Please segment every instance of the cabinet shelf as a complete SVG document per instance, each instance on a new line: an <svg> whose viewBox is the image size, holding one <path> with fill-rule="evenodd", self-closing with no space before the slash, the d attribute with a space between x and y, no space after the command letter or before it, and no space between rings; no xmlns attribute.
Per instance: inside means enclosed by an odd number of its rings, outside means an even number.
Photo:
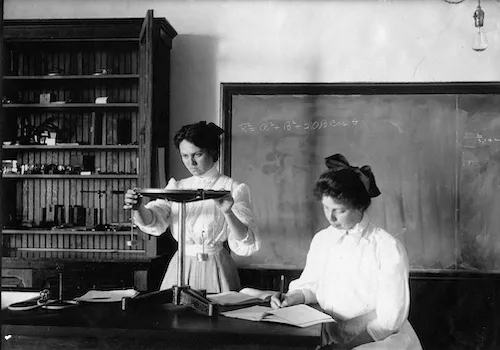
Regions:
<svg viewBox="0 0 500 350"><path fill-rule="evenodd" d="M109 103L105 104L85 103L68 103L60 104L56 103L46 104L34 104L2 104L3 108L12 109L33 109L56 110L83 109L94 109L98 110L103 109L138 109L139 105L138 103Z"/></svg>
<svg viewBox="0 0 500 350"><path fill-rule="evenodd" d="M45 174L27 175L5 174L2 177L7 180L12 179L12 180L17 179L15 180L23 179L21 180L42 179L99 179L103 180L108 179L137 179L139 175L132 175L134 174L126 175L102 175L98 174L90 175L81 175L59 174Z"/></svg>
<svg viewBox="0 0 500 350"><path fill-rule="evenodd" d="M139 78L139 74L109 74L95 75L62 75L50 76L46 75L24 76L4 76L5 82L19 82L42 81L65 81L76 80L74 81L83 80L100 80L98 81L107 80L135 80Z"/></svg>
<svg viewBox="0 0 500 350"><path fill-rule="evenodd" d="M141 250L115 249L110 249L88 248L89 249L81 248L15 248L16 251L25 252L55 252L88 253L103 253L107 254L111 253L124 254L145 254L146 252L145 250Z"/></svg>
<svg viewBox="0 0 500 350"><path fill-rule="evenodd" d="M135 44L139 45L139 41L137 37L133 37L111 38L104 37L102 38L9 38L9 43L20 44L29 44L33 45L38 44L58 44L56 43L65 44L89 43L94 45L100 43L105 44L109 43L110 44L122 43L127 44Z"/></svg>
<svg viewBox="0 0 500 350"><path fill-rule="evenodd" d="M54 145L6 145L2 146L4 150L30 151L43 151L66 150L78 150L93 151L97 152L101 151L122 150L136 150L140 147L137 145L83 145L58 144Z"/></svg>
<svg viewBox="0 0 500 350"><path fill-rule="evenodd" d="M82 230L59 229L51 230L24 229L2 229L2 234L6 235L25 234L53 235L63 234L66 235L108 235L130 236L130 230L126 231L104 231ZM135 230L134 232L136 235L137 233Z"/></svg>
<svg viewBox="0 0 500 350"><path fill-rule="evenodd" d="M79 256L65 257L49 257L51 258L43 257L32 258L20 257L2 257L1 261L3 267L19 269L55 269L60 268L70 263L77 265L82 264L87 269L89 265L102 262L106 262L118 265L124 262L128 265L132 264L147 268L151 260L145 254L139 255L134 255L135 259L131 261L129 256L114 256L110 257L111 254L101 253L94 253L94 257L91 261L83 255Z"/></svg>

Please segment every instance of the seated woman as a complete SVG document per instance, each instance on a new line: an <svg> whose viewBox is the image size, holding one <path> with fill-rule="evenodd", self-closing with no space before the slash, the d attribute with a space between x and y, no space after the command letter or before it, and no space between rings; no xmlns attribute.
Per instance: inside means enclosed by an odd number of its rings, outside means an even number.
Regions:
<svg viewBox="0 0 500 350"><path fill-rule="evenodd" d="M224 131L213 123L200 122L184 126L175 134L174 143L186 168L193 176L177 181L172 177L165 188L169 190L184 189L227 190L231 193L219 199L186 203L185 224L185 283L195 289L205 289L209 294L240 289L240 281L236 265L230 254L230 250L238 255L247 256L258 250L260 244L257 231L257 224L252 207L249 186L219 173L216 164L219 157L220 136ZM173 237L177 240L179 232L178 216L180 203L159 199L143 204L136 188L125 193L125 209L132 209L134 213L134 221L143 232L157 236L162 235L170 225ZM159 290L167 289L177 284L177 252L171 260Z"/></svg>
<svg viewBox="0 0 500 350"><path fill-rule="evenodd" d="M337 322L324 324L322 328L322 349L421 349L420 341L407 320L410 300L409 291L409 264L406 252L401 243L387 232L371 223L365 213L371 202L371 198L380 194L370 167L351 167L343 155L337 154L325 159L328 170L321 175L315 184L314 194L322 203L325 215L330 225L316 234L312 240L305 267L300 277L290 283L288 293L284 294L276 293L271 300L271 307L276 308L302 303L318 303L324 311L330 314Z"/></svg>

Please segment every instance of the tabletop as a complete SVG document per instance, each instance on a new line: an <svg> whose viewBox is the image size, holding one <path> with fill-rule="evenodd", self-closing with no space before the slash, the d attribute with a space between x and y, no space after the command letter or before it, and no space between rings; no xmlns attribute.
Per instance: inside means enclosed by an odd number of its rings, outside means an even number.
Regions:
<svg viewBox="0 0 500 350"><path fill-rule="evenodd" d="M319 343L320 325L303 328L267 322L257 322L228 318L220 315L213 317L202 315L188 307L169 304L163 304L123 311L119 303L80 303L76 306L63 310L45 310L41 308L28 311L18 311L2 310L2 349L65 349L69 347L73 349L230 349L313 349Z"/></svg>

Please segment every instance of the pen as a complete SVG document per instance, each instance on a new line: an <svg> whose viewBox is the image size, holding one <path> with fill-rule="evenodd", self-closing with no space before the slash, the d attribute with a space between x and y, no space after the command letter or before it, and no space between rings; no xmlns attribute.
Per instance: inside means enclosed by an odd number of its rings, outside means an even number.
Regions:
<svg viewBox="0 0 500 350"><path fill-rule="evenodd" d="M283 295L285 287L285 279L283 273L280 277L280 295Z"/></svg>

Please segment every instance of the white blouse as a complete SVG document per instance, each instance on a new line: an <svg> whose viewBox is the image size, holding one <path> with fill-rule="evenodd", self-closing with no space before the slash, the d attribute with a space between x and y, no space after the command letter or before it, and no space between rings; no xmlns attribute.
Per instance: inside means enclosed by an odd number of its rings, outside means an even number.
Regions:
<svg viewBox="0 0 500 350"><path fill-rule="evenodd" d="M367 330L374 340L381 340L400 329L408 316L410 300L409 295L409 264L406 252L402 244L388 233L370 223L365 215L361 222L348 231L337 229L331 226L320 231L314 236L307 257L306 265L300 278L290 283L289 290L302 290L307 303L317 303L335 318L342 320L350 319L375 310L377 317L368 325Z"/></svg>
<svg viewBox="0 0 500 350"><path fill-rule="evenodd" d="M221 244L228 240L230 249L238 255L247 256L258 250L260 246L258 235L257 222L252 207L249 187L245 184L238 182L227 176L220 174L215 166L202 176L194 176L177 181L171 178L165 189L196 189L227 190L231 192L234 202L232 209L235 216L248 227L247 236L241 240L235 239L231 233L223 215L217 207L214 200L208 200L186 203L186 225L185 229L186 239L186 244L209 245ZM172 202L161 199L156 199L144 205L153 213L153 218L150 224L146 225L142 223L136 214L134 221L143 232L156 236L162 235L170 225L174 239L178 240L179 230L179 215L180 203Z"/></svg>

